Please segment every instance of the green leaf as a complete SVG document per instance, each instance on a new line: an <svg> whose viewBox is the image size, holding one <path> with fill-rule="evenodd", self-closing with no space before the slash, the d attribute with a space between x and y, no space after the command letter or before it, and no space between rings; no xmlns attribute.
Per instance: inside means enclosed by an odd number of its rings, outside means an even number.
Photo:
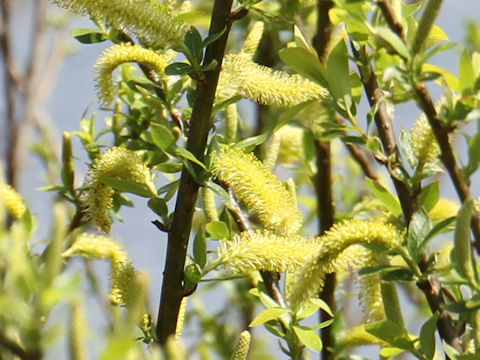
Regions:
<svg viewBox="0 0 480 360"><path fill-rule="evenodd" d="M164 173L175 173L181 171L183 168L183 164L179 163L162 163L164 164L159 164L155 166L155 169Z"/></svg>
<svg viewBox="0 0 480 360"><path fill-rule="evenodd" d="M418 202L419 206L424 208L426 212L430 212L438 201L440 196L439 181L434 182L429 184L423 188L421 194L419 195Z"/></svg>
<svg viewBox="0 0 480 360"><path fill-rule="evenodd" d="M300 326L292 326L295 333L302 343L307 347L312 350L316 352L321 352L323 345L321 340L319 336L316 331L306 327Z"/></svg>
<svg viewBox="0 0 480 360"><path fill-rule="evenodd" d="M480 133L477 133L470 139L469 144L469 163L467 167L467 176L469 176L477 170L480 163Z"/></svg>
<svg viewBox="0 0 480 360"><path fill-rule="evenodd" d="M97 43L102 42L107 40L106 36L101 30L97 29L78 28L71 31L71 35L78 41L81 43L88 44Z"/></svg>
<svg viewBox="0 0 480 360"><path fill-rule="evenodd" d="M255 327L265 323L269 321L277 319L281 316L289 312L290 312L290 310L285 308L276 307L272 307L263 311L255 317L253 321L248 325L251 327Z"/></svg>
<svg viewBox="0 0 480 360"><path fill-rule="evenodd" d="M143 197L151 197L156 195L151 192L144 184L137 183L132 181L124 180L111 177L102 178L102 181L116 190L122 192L126 192L134 194Z"/></svg>
<svg viewBox="0 0 480 360"><path fill-rule="evenodd" d="M378 27L373 29L373 33L381 38L389 44L396 52L399 55L405 59L410 60L410 54L405 44L401 38L391 30L385 27Z"/></svg>
<svg viewBox="0 0 480 360"><path fill-rule="evenodd" d="M373 193L391 213L395 216L399 216L402 212L401 206L398 199L379 183L373 180L366 178L367 184L370 189Z"/></svg>
<svg viewBox="0 0 480 360"><path fill-rule="evenodd" d="M213 191L215 192L215 193L225 205L228 208L233 211L237 211L237 208L228 194L221 186L211 181L208 181L204 184Z"/></svg>
<svg viewBox="0 0 480 360"><path fill-rule="evenodd" d="M156 214L163 218L169 217L168 216L168 208L165 200L161 198L156 197L152 197L148 202L148 205L150 209L154 211Z"/></svg>
<svg viewBox="0 0 480 360"><path fill-rule="evenodd" d="M198 165L205 170L207 170L204 164L195 157L191 152L184 148L180 147L176 147L175 150L176 154L183 158L184 158Z"/></svg>
<svg viewBox="0 0 480 360"><path fill-rule="evenodd" d="M171 130L164 126L159 124L151 124L151 134L154 144L164 151L168 149L176 143L175 138L172 133Z"/></svg>
<svg viewBox="0 0 480 360"><path fill-rule="evenodd" d="M430 219L424 210L420 209L415 212L412 216L411 221L409 225L407 237L407 244L409 253L415 261L419 261L422 257L425 249L420 247L421 244L425 244L424 240L433 227Z"/></svg>
<svg viewBox="0 0 480 360"><path fill-rule="evenodd" d="M176 63L169 64L164 70L165 74L168 75L184 75L194 71L194 68L189 64L182 62L174 62Z"/></svg>
<svg viewBox="0 0 480 360"><path fill-rule="evenodd" d="M293 69L298 73L303 76L323 86L328 88L328 84L325 69L319 60L317 56L302 48L286 48L279 51L279 56L282 61Z"/></svg>
<svg viewBox="0 0 480 360"><path fill-rule="evenodd" d="M378 354L382 356L382 358L391 358L405 352L405 351L406 350L395 347L383 347Z"/></svg>
<svg viewBox="0 0 480 360"><path fill-rule="evenodd" d="M350 97L351 92L348 61L348 51L345 42L342 38L330 53L327 62L327 72L326 72L328 83L328 89L337 102L342 102L345 109L348 107L345 103L346 97Z"/></svg>
<svg viewBox="0 0 480 360"><path fill-rule="evenodd" d="M389 267L391 268L385 270L381 275L381 279L385 281L393 281L397 282L402 281L411 281L414 279L414 275L410 269L405 267Z"/></svg>
<svg viewBox="0 0 480 360"><path fill-rule="evenodd" d="M419 340L421 349L427 360L432 360L434 356L435 352L435 334L438 318L438 314L435 314L427 320L423 325L420 331L420 335Z"/></svg>
<svg viewBox="0 0 480 360"><path fill-rule="evenodd" d="M384 341L390 345L401 349L410 350L414 348L412 343L405 328L396 323L392 321L386 320L386 321L369 324L364 325L367 332Z"/></svg>
<svg viewBox="0 0 480 360"><path fill-rule="evenodd" d="M206 229L209 234L214 238L219 240L222 239L230 239L230 230L229 230L227 225L222 221L214 221L206 224Z"/></svg>
<svg viewBox="0 0 480 360"><path fill-rule="evenodd" d="M473 68L469 52L466 48L462 54L460 58L459 67L459 79L458 77L459 85L459 90L462 92L468 89L473 87L475 80L475 73Z"/></svg>
<svg viewBox="0 0 480 360"><path fill-rule="evenodd" d="M214 34L210 35L203 40L202 44L202 48L205 48L212 43L218 39L225 33L226 29L226 27L224 27L221 31Z"/></svg>
<svg viewBox="0 0 480 360"><path fill-rule="evenodd" d="M198 64L200 64L203 58L203 43L201 35L197 29L192 25L185 35L184 42L185 45L194 57Z"/></svg>
<svg viewBox="0 0 480 360"><path fill-rule="evenodd" d="M233 145L232 148L244 149L246 148L255 147L265 142L268 136L268 132L260 135L247 138Z"/></svg>
<svg viewBox="0 0 480 360"><path fill-rule="evenodd" d="M207 242L205 234L205 230L203 228L199 228L195 236L193 244L193 256L196 263L202 268L204 267L206 263L207 251Z"/></svg>

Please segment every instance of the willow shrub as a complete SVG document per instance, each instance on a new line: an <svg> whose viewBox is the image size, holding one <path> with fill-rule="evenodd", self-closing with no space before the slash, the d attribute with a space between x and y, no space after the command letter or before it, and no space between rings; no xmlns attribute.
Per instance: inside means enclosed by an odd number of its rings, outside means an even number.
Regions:
<svg viewBox="0 0 480 360"><path fill-rule="evenodd" d="M443 0L410 2L396 1L301 0L297 1L223 0L196 2L165 0L52 0L55 4L92 20L94 28L73 30L73 36L82 43L107 42L111 44L98 58L95 77L99 106L112 114L105 118L105 130L96 132L94 117L81 119L81 130L64 134L60 182L47 188L57 193L52 234L42 254L30 241L36 223L17 191L4 183L0 188L2 207L1 250L0 345L4 358L42 359L55 332L47 318L55 307L66 302L71 310L71 329L68 333L70 359L88 359L88 313L79 287L80 275L67 270L71 258L84 257L88 279L96 285L88 259L103 259L109 261L111 283L107 303L109 326L101 336L105 338L101 359L175 359L196 358L267 359L278 358L261 349L267 340L292 359L305 359L311 351L321 353L324 359L348 359L359 345L377 345L369 350L387 358L407 352L419 359L475 359L480 352L480 284L477 262L480 251L480 223L471 183L480 162L480 135L464 132L465 125L479 120L480 62L476 24L469 23L469 43L466 49L449 41L448 35L435 23ZM168 252L157 256L165 261L164 279L139 273L119 240L108 235L122 206L131 205L128 195L143 197L151 210L149 220L168 236ZM228 287L231 304L214 314L202 303L198 294L210 292L220 281ZM90 169L84 181L76 181L72 141L79 141L88 154ZM431 62L447 52L459 54L458 77ZM152 312L147 304L148 282L162 282L159 310ZM396 106L407 103L422 113L415 122L399 117L393 127ZM458 199L445 199L439 180L453 183ZM351 294L358 296L364 318L350 316ZM184 319L196 324L189 328L188 352L184 351L182 331ZM408 304L399 302L398 289L415 300ZM403 316L406 308L418 315L414 323ZM264 325L270 338L251 331ZM467 147L467 151L455 151L456 144Z"/></svg>

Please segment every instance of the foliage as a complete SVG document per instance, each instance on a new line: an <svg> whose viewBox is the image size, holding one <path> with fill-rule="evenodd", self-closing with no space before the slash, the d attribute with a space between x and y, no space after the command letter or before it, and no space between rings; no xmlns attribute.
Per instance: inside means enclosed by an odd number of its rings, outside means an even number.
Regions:
<svg viewBox="0 0 480 360"><path fill-rule="evenodd" d="M68 270L74 258L80 257L93 292L104 304L109 325L100 359L187 359L181 339L196 330L194 351L202 360L214 357L237 359L269 359L264 340L253 328L263 326L289 359L305 359L309 352L321 352L324 359L353 359L356 346L380 345L379 354L386 359L406 352L421 360L444 356L454 359L475 359L480 351L480 282L477 260L480 253L480 221L470 185L480 164L480 137L465 130L467 124L479 124L480 64L476 24L468 23L469 46L460 49L435 22L443 1L429 0L412 3L399 0L356 1L342 0L256 1L248 0L203 2L140 0L53 0L55 4L92 19L95 28L74 30L73 37L85 44L107 41L114 43L97 58L95 79L100 108L111 113L98 130L94 115L82 118L79 130L64 134L59 178L43 189L56 192L52 232L43 250L32 241L36 221L15 189L0 183L0 347L5 350L5 358L41 359L54 338L61 336L50 314L65 304L71 313L71 328L68 333L71 359L86 359L88 347L85 299L79 274ZM149 282L163 281L139 272L119 241L109 235L123 206L132 206L129 195L141 197L148 204L155 226L169 236L158 319L147 304ZM424 321L418 332L402 318L406 306L398 301L398 288L417 301L413 306ZM393 124L396 108L405 103L417 106L422 113L413 124L403 121L399 137ZM110 263L110 295L100 290L90 263L99 258ZM222 283L231 301L214 314L208 312L201 300L217 291ZM355 279L365 319L358 323L348 317L351 277ZM454 49L459 53L458 76L432 63L432 59ZM89 170L83 182L78 180L73 142L78 142L87 153ZM445 199L438 176L450 177L459 200ZM463 140L467 154L453 148ZM430 92L435 85L440 94L434 101ZM311 221L320 223L318 235L312 230ZM43 157L52 168L57 160ZM244 97L253 110L245 112ZM203 26L210 21L208 35Z"/></svg>

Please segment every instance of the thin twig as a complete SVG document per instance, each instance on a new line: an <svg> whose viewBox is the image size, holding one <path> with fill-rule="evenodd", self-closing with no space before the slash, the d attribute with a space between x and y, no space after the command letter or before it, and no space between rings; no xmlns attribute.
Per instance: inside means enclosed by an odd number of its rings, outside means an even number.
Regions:
<svg viewBox="0 0 480 360"><path fill-rule="evenodd" d="M183 286L183 273L187 249L199 186L187 169L183 169L181 176L175 209L168 240L165 268L156 330L157 338L160 344L165 344L169 336L175 334L176 326L180 304L184 295ZM205 73L205 80L198 82L196 90L186 149L192 153L198 160L203 161L208 135L212 121L211 117L214 99L222 62L224 56L226 44L231 24L228 20L233 0L215 0L213 8L209 34L211 35L219 32L226 28L225 32L219 39L208 46L205 55L204 64L208 64L215 60L218 64L215 69Z"/></svg>

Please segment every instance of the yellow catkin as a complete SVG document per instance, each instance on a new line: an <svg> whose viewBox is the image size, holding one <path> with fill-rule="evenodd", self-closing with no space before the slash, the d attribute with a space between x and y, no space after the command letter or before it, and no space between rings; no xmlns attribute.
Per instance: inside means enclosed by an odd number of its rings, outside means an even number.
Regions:
<svg viewBox="0 0 480 360"><path fill-rule="evenodd" d="M460 208L458 201L444 198L440 198L433 208L430 210L429 215L432 221L438 221L446 219L450 217L456 216Z"/></svg>
<svg viewBox="0 0 480 360"><path fill-rule="evenodd" d="M86 319L86 313L83 304L79 301L75 301L72 306L71 313L70 340L69 338L70 359L75 360L87 360L87 351L88 349L86 339L87 326Z"/></svg>
<svg viewBox="0 0 480 360"><path fill-rule="evenodd" d="M236 235L230 240L221 242L218 251L218 255L225 267L229 269L234 273L240 273L247 274L253 271L260 270L279 272L297 272L300 268L320 251L320 244L314 239L307 239L297 235L285 236L276 235L267 231L257 231L253 233L244 232Z"/></svg>
<svg viewBox="0 0 480 360"><path fill-rule="evenodd" d="M413 127L411 131L411 137L412 149L415 155L418 160L418 166L422 166L433 161L439 157L440 153L440 149L432 130L425 115L423 113L415 122Z"/></svg>
<svg viewBox="0 0 480 360"><path fill-rule="evenodd" d="M78 236L72 246L61 255L65 257L81 256L96 259L104 259L110 261L111 267L111 291L109 296L110 300L113 305L124 306L129 304L138 294L137 286L139 274L134 268L132 263L122 245L112 238L108 236L83 233Z"/></svg>
<svg viewBox="0 0 480 360"><path fill-rule="evenodd" d="M297 126L293 126L288 124L283 126L274 133L278 136L280 140L280 150L279 154L278 161L282 163L292 163L301 160L303 156L303 140L304 130Z"/></svg>
<svg viewBox="0 0 480 360"><path fill-rule="evenodd" d="M183 297L181 302L177 320L175 338L180 338L182 334L187 306L188 301L188 297Z"/></svg>
<svg viewBox="0 0 480 360"><path fill-rule="evenodd" d="M279 234L296 234L302 225L302 216L297 206L295 199L282 183L257 160L253 154L245 154L239 149L224 148L215 153L212 168L212 172L215 177L231 186L234 191L236 196L250 209L257 214L260 221L267 228Z"/></svg>
<svg viewBox="0 0 480 360"><path fill-rule="evenodd" d="M243 53L253 58L261 40L263 34L264 28L264 23L260 21L255 22L247 36L242 49Z"/></svg>
<svg viewBox="0 0 480 360"><path fill-rule="evenodd" d="M111 46L104 51L97 60L95 65L96 71L96 85L98 97L103 105L109 106L113 100L115 95L115 87L112 74L115 69L121 64L131 62L138 63L148 67L164 78L164 70L168 63L168 57L151 50L138 45L134 45L127 43L122 43Z"/></svg>
<svg viewBox="0 0 480 360"><path fill-rule="evenodd" d="M82 197L82 203L85 211L88 217L92 222L94 226L109 234L112 223L109 212L113 205L113 199L114 189L102 181L107 177L122 180L126 180L144 185L154 194L156 193L155 184L155 178L148 167L144 163L138 154L125 148L113 147L97 157L89 171L87 179L85 184L88 190Z"/></svg>
<svg viewBox="0 0 480 360"><path fill-rule="evenodd" d="M226 106L225 115L225 119L226 123L225 128L225 139L227 144L230 144L234 142L236 138L237 134L238 123L238 119L237 104L230 104Z"/></svg>
<svg viewBox="0 0 480 360"><path fill-rule="evenodd" d="M367 274L359 277L358 281L359 285L359 299L365 318L367 322L375 322L385 320L385 316L384 305L382 299L381 286L381 281L378 274Z"/></svg>
<svg viewBox="0 0 480 360"><path fill-rule="evenodd" d="M162 48L171 47L180 44L187 30L186 26L180 21L176 19L172 8L157 1L145 0L52 0L58 5L80 15L89 16L95 20L102 20L117 29L121 29L130 35L136 37L148 46L156 48Z"/></svg>
<svg viewBox="0 0 480 360"><path fill-rule="evenodd" d="M349 262L353 259L358 251L357 262L365 263L365 254L360 247L354 248L355 252L350 255L349 260L341 258L342 253L351 246L356 245L375 245L380 246L386 249L392 249L398 246L400 237L394 226L378 221L371 222L353 219L335 225L322 236L320 238L321 246L319 254L306 264L299 274L297 282L291 291L289 301L292 307L295 308L312 297L317 291L323 287L323 282L325 274L335 271L338 266L344 267L350 265ZM339 264L339 259L342 260Z"/></svg>
<svg viewBox="0 0 480 360"><path fill-rule="evenodd" d="M124 260L122 261L112 261L111 280L111 291L109 296L110 300L113 305L122 306L128 305L132 302L133 298L137 296L137 282L138 274L130 260Z"/></svg>
<svg viewBox="0 0 480 360"><path fill-rule="evenodd" d="M122 245L112 238L108 236L84 233L78 235L70 248L65 251L62 255L64 257L83 256L89 258L113 260L114 261L120 261L128 259L127 254Z"/></svg>
<svg viewBox="0 0 480 360"><path fill-rule="evenodd" d="M249 331L245 330L241 332L234 351L230 359L233 360L245 360L247 359L248 351L250 346L251 336Z"/></svg>
<svg viewBox="0 0 480 360"><path fill-rule="evenodd" d="M240 96L251 99L263 105L282 107L291 107L309 100L325 98L328 96L328 91L324 88L308 80L297 74L291 74L281 71L277 71L267 67L254 63L247 54L242 53L228 55L224 58L217 91L217 101L221 101L236 96Z"/></svg>
<svg viewBox="0 0 480 360"><path fill-rule="evenodd" d="M9 185L4 183L0 183L0 204L3 204L12 217L16 219L20 219L24 215L27 210L22 197L13 187Z"/></svg>
<svg viewBox="0 0 480 360"><path fill-rule="evenodd" d="M212 222L217 221L219 220L216 205L214 192L210 188L206 187L203 188L202 196L204 207L204 212L208 222Z"/></svg>

